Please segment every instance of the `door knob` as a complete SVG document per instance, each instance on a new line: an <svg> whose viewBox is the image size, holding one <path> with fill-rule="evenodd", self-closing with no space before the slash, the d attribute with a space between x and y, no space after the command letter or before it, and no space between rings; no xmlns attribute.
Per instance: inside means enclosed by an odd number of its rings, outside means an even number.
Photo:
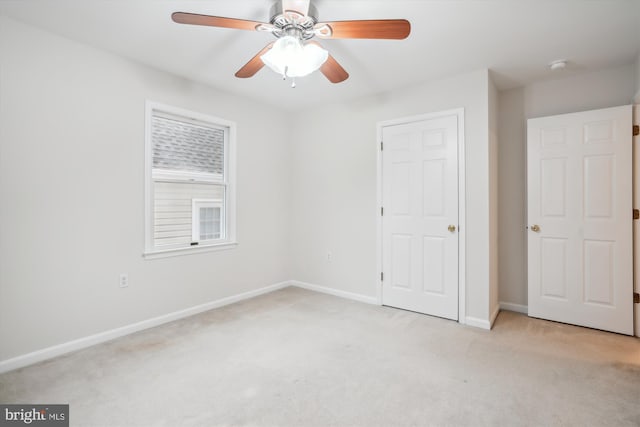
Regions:
<svg viewBox="0 0 640 427"><path fill-rule="evenodd" d="M535 232L539 232L540 230L540 226L535 224L530 227L531 229L531 231Z"/></svg>
<svg viewBox="0 0 640 427"><path fill-rule="evenodd" d="M452 233L455 232L456 228L456 226L454 225L449 225L448 227L448 231Z"/></svg>

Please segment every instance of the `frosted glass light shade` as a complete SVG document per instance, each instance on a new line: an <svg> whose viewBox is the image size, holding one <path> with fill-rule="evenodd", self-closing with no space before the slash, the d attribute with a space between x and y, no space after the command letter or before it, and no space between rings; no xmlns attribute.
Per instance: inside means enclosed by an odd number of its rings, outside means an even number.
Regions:
<svg viewBox="0 0 640 427"><path fill-rule="evenodd" d="M268 52L261 56L263 63L277 73L289 77L300 77L308 75L320 68L328 58L328 52L315 44L309 44L303 45L300 40L290 36L284 36L276 41L274 45Z"/></svg>

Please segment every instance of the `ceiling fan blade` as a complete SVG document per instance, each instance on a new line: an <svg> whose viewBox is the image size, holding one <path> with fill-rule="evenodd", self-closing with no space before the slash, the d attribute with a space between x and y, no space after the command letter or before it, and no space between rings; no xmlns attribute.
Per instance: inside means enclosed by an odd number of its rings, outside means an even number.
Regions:
<svg viewBox="0 0 640 427"><path fill-rule="evenodd" d="M234 75L239 78L248 78L253 76L264 67L264 63L261 59L261 56L265 54L269 50L274 46L274 41L266 46L259 52L241 68Z"/></svg>
<svg viewBox="0 0 640 427"><path fill-rule="evenodd" d="M329 55L326 62L321 66L320 70L330 82L335 83L339 83L348 79L349 75L344 68L332 57L334 56Z"/></svg>
<svg viewBox="0 0 640 427"><path fill-rule="evenodd" d="M329 54L327 59L324 64L320 67L320 71L324 74L327 79L333 83L339 83L346 80L350 76L343 67L337 62L333 56ZM307 43L313 44L323 49L324 49L320 43L314 41L310 41Z"/></svg>
<svg viewBox="0 0 640 427"><path fill-rule="evenodd" d="M283 13L287 11L295 11L299 13L304 16L307 16L309 9L310 0L282 0L282 9Z"/></svg>
<svg viewBox="0 0 640 427"><path fill-rule="evenodd" d="M411 29L410 22L404 19L391 19L389 20L359 20L328 22L318 23L315 27L317 37L331 39L404 39L409 36Z"/></svg>
<svg viewBox="0 0 640 427"><path fill-rule="evenodd" d="M174 12L172 15L172 20L177 23L195 25L229 28L254 31L258 26L266 24L261 22L231 18L213 16L181 12Z"/></svg>

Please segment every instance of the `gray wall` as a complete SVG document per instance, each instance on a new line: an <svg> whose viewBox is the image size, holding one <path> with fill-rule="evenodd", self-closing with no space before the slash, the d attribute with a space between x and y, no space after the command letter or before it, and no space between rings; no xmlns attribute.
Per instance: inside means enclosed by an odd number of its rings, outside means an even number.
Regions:
<svg viewBox="0 0 640 427"><path fill-rule="evenodd" d="M110 54L0 17L0 362L5 359L281 282L289 279L290 156L288 126L281 111L172 76ZM144 116L146 99L235 121L238 129L237 228L239 246L234 250L144 261ZM117 277L124 272L129 273L129 288L119 289Z"/></svg>
<svg viewBox="0 0 640 427"><path fill-rule="evenodd" d="M376 158L379 145L376 136L377 122L461 107L465 109L466 164L467 171L466 224L467 316L487 323L490 315L490 244L489 126L488 73L486 69L472 73L351 102L329 105L302 112L295 118L293 135L302 135L292 140L293 193L292 226L293 247L292 277L304 282L375 298L380 284L376 261L376 219L379 212L376 196ZM333 253L332 263L328 263L326 255L329 250Z"/></svg>
<svg viewBox="0 0 640 427"><path fill-rule="evenodd" d="M523 306L527 306L526 236L526 119L630 104L635 93L636 77L636 70L634 65L610 69L537 83L521 88L501 92L499 99L499 216L500 220L499 239L500 269L499 267L500 301Z"/></svg>
<svg viewBox="0 0 640 427"><path fill-rule="evenodd" d="M635 103L640 103L640 54L639 54L635 64L636 70L636 87L635 85L636 92L635 97L634 99Z"/></svg>
<svg viewBox="0 0 640 427"><path fill-rule="evenodd" d="M489 193L490 201L490 231L489 235L490 241L490 311L491 317L496 316L499 310L499 267L500 263L499 254L499 179L499 146L498 142L499 122L499 93L491 77L489 83L488 97L489 105L489 171L490 189Z"/></svg>

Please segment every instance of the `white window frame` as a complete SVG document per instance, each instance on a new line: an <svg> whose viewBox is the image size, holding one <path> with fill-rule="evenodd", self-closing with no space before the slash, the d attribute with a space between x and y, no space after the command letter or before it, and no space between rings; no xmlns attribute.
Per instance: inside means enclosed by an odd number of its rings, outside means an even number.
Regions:
<svg viewBox="0 0 640 427"><path fill-rule="evenodd" d="M225 222L223 205L220 201L212 199L192 199L192 242L196 242L199 244L206 244L209 240L200 240L200 208L220 208L220 232L222 235L226 233L225 226Z"/></svg>
<svg viewBox="0 0 640 427"><path fill-rule="evenodd" d="M236 123L231 121L147 100L145 104L145 247L143 255L146 259L160 258L212 251L231 249L237 247L236 231ZM156 179L178 182L207 182L225 185L225 197L222 215L225 227L224 231L225 239L210 241L201 241L198 245L194 246L166 249L158 249L154 247L154 222L153 199L154 195L153 184ZM151 129L151 121L153 115L162 115L180 119L181 121L225 129L226 135L224 146L224 176L211 174L188 172L179 172L167 170L153 170L153 147Z"/></svg>

